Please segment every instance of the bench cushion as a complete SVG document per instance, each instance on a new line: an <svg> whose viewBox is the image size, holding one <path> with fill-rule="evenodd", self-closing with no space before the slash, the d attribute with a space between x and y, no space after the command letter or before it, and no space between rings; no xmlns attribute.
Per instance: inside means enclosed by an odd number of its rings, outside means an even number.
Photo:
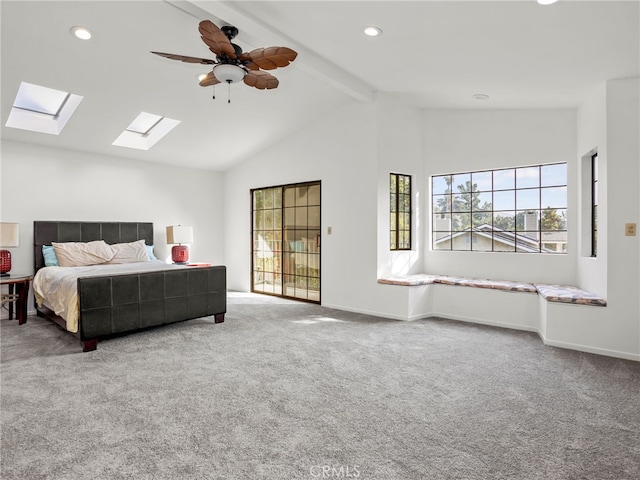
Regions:
<svg viewBox="0 0 640 480"><path fill-rule="evenodd" d="M412 275L392 276L383 277L378 279L378 283L385 284L407 286L411 286L437 284L483 288L514 292L519 292L536 293L537 291L534 285L521 282L464 277L443 275L421 274L410 274Z"/></svg>
<svg viewBox="0 0 640 480"><path fill-rule="evenodd" d="M377 282L381 284L395 285L404 286L411 286L426 285L433 284L436 276L427 274L407 274L409 275L393 276L389 276L378 278Z"/></svg>
<svg viewBox="0 0 640 480"><path fill-rule="evenodd" d="M534 285L527 283L504 280L496 280L479 278L475 278L451 276L436 276L434 279L434 283L440 284L472 287L479 288L483 288L513 292L536 293L537 292Z"/></svg>
<svg viewBox="0 0 640 480"><path fill-rule="evenodd" d="M555 302L575 304L595 306L606 306L606 300L596 294L573 286L559 285L535 284L538 293L546 300L550 302Z"/></svg>
<svg viewBox="0 0 640 480"><path fill-rule="evenodd" d="M598 295L580 288L566 285L532 284L521 282L443 275L427 274L412 274L408 275L388 276L378 278L378 283L391 285L412 286L438 284L482 288L513 292L538 293L547 301L554 302L595 306L606 306L606 300Z"/></svg>

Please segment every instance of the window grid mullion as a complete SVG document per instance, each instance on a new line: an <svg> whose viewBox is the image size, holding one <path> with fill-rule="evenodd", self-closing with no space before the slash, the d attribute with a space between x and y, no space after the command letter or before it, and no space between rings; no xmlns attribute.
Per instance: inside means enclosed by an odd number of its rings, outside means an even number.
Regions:
<svg viewBox="0 0 640 480"><path fill-rule="evenodd" d="M437 244L440 239L447 238L448 244L442 244L444 249L454 250L506 251L540 253L566 253L566 211L567 207L566 190L566 162L551 164L470 172L432 176L432 248L437 249ZM455 205L456 187L464 184L454 185L454 178L467 175L471 178L469 188L465 187L460 194L460 202L469 202L467 212L463 212L465 204ZM474 249L473 240L474 234L483 232L475 229L483 224L490 225L485 247L478 245ZM513 248L499 249L499 237L496 231L500 224L509 237L513 237ZM505 210L508 206L495 198L498 191L513 194L511 210ZM456 247L454 235L464 231L468 230L469 240L469 248L465 243ZM483 188L478 187L473 174L490 173L485 179ZM481 192L490 193L491 204L485 209L481 203ZM499 185L496 172L503 172L511 178L505 178ZM527 178L529 173L537 175L535 185ZM564 197L558 197L558 187L564 187ZM548 211L543 204L543 193L549 204ZM543 228L551 228L547 236L543 237ZM543 169L548 166L561 166L561 169ZM496 223L497 217L503 218L505 222ZM448 227L442 224L443 219L448 219ZM436 188L436 178L442 179ZM519 168L524 170L518 177ZM504 218L498 211L508 215ZM487 192L487 181L491 192ZM486 218L487 213L491 216L490 220ZM522 179L522 184L518 183L518 178ZM479 242L482 236L476 235ZM465 215L469 215L469 220L465 219ZM543 174L545 183L543 188ZM449 207L445 203L447 198ZM454 214L458 214L457 221ZM543 214L545 219L543 227Z"/></svg>

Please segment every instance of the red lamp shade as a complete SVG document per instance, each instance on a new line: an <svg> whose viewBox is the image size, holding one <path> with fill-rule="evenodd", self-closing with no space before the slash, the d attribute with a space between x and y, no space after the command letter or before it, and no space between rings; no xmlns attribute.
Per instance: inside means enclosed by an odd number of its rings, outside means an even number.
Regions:
<svg viewBox="0 0 640 480"><path fill-rule="evenodd" d="M171 250L172 254L172 261L175 263L187 263L189 259L189 250L187 245L174 245Z"/></svg>
<svg viewBox="0 0 640 480"><path fill-rule="evenodd" d="M0 275L4 276L12 269L11 252L8 250L0 250Z"/></svg>

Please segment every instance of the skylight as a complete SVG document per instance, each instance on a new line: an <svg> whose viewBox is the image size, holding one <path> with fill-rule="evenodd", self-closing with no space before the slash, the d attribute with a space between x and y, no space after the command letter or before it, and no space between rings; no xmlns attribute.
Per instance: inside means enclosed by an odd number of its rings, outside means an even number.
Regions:
<svg viewBox="0 0 640 480"><path fill-rule="evenodd" d="M159 123L164 117L157 115L143 112L125 129L134 133L138 133L142 135L148 135L151 129Z"/></svg>
<svg viewBox="0 0 640 480"><path fill-rule="evenodd" d="M113 143L113 145L144 150L148 150L156 143L180 123L180 121L158 115L145 112L141 112L120 135Z"/></svg>
<svg viewBox="0 0 640 480"><path fill-rule="evenodd" d="M76 109L83 97L66 92L24 82L21 82L8 119L6 125L8 127L23 129L43 133L58 135L62 130Z"/></svg>

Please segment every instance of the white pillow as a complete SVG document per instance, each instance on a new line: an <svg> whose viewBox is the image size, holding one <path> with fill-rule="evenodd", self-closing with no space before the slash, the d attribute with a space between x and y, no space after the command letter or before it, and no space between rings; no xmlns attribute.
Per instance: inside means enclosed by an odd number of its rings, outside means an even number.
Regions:
<svg viewBox="0 0 640 480"><path fill-rule="evenodd" d="M134 242L114 244L110 245L115 252L115 255L110 259L109 264L119 264L143 262L150 261L149 254L144 240L139 240Z"/></svg>
<svg viewBox="0 0 640 480"><path fill-rule="evenodd" d="M115 254L115 250L102 240L83 243L85 242L68 242L62 243L52 242L59 266L65 267L84 266L103 264L111 260Z"/></svg>

